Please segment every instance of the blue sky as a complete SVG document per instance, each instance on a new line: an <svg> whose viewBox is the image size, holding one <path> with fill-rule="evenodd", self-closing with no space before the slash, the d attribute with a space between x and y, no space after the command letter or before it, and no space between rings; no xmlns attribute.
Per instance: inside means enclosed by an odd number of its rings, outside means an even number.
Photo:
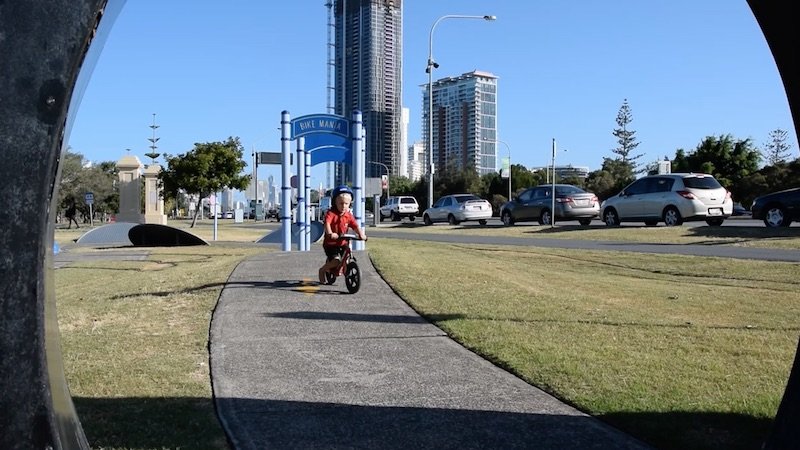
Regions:
<svg viewBox="0 0 800 450"><path fill-rule="evenodd" d="M549 165L552 139L558 141L557 163L599 168L604 157L613 157L615 117L626 97L634 114L629 129L636 131L642 163L673 156L678 148L693 150L706 135L730 134L762 146L774 128L789 130L793 156L798 156L798 144L782 82L763 36L744 0L599 1L539 1L412 0L404 2L403 104L410 109L409 143L421 139L421 85L428 83L425 71L430 26L444 14L497 15L497 21L450 19L438 23L433 40L433 56L440 66L433 75L437 78L459 75L477 69L498 75L498 138L509 144L513 163L530 167ZM287 109L294 116L326 112L327 48L327 11L324 0L308 1L128 0L114 23L77 109L67 144L92 161L119 160L128 149L146 163L153 116L156 112L159 153L179 154L190 150L195 142L217 141L238 135L248 154L252 151L278 151L280 112ZM259 179L280 174L278 166L259 166ZM322 165L312 169L312 187L325 180ZM506 156L506 146L499 145L500 156Z"/></svg>

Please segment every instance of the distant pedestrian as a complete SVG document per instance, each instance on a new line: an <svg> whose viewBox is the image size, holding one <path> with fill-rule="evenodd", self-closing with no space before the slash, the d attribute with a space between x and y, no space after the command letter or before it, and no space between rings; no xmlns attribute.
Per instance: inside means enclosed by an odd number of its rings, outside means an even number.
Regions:
<svg viewBox="0 0 800 450"><path fill-rule="evenodd" d="M65 213L65 215L68 220L68 229L70 229L73 222L75 222L76 228L80 228L80 227L76 219L76 205L73 199L70 203Z"/></svg>

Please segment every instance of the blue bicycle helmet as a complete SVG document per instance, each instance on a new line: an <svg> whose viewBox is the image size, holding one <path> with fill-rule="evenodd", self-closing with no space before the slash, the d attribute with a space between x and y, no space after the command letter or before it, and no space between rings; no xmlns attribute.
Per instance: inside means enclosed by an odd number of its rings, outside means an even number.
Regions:
<svg viewBox="0 0 800 450"><path fill-rule="evenodd" d="M352 197L354 196L352 191L349 186L343 185L341 185L335 188L334 188L331 194L331 198L335 200L337 196L344 193L348 194Z"/></svg>

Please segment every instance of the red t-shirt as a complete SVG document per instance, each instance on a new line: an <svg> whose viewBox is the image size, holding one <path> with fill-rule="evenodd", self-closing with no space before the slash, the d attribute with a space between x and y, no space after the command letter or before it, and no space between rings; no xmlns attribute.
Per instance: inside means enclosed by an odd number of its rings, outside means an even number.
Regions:
<svg viewBox="0 0 800 450"><path fill-rule="evenodd" d="M348 228L352 228L354 230L358 230L358 224L354 216L348 210L341 215L333 209L329 209L325 214L323 222L325 224L330 224L330 228L332 232L341 235L347 232ZM347 241L344 239L331 239L326 237L323 243L323 246L331 246L342 247L347 245Z"/></svg>

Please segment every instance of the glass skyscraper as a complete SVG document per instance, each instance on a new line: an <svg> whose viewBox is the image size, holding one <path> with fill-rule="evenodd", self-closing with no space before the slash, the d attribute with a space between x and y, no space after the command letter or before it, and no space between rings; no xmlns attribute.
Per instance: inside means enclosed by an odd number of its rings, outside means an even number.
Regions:
<svg viewBox="0 0 800 450"><path fill-rule="evenodd" d="M386 171L381 165L385 165L394 176L400 173L402 103L402 0L334 0L335 30L334 85L335 93L334 112L350 119L353 111L358 109L362 112L365 131L366 161L380 164L366 164L366 177L378 177ZM348 181L343 178L345 172L340 167L335 176L337 183Z"/></svg>

